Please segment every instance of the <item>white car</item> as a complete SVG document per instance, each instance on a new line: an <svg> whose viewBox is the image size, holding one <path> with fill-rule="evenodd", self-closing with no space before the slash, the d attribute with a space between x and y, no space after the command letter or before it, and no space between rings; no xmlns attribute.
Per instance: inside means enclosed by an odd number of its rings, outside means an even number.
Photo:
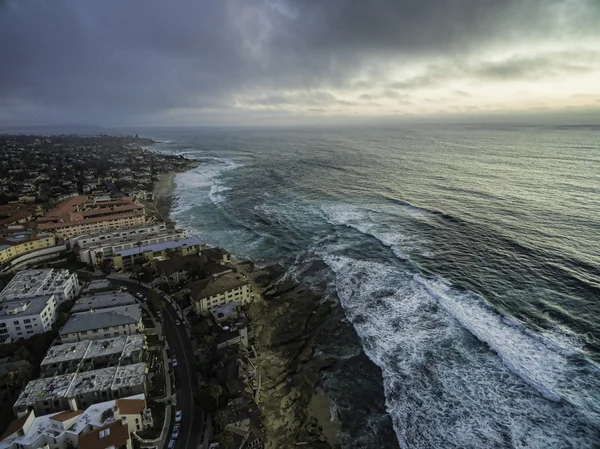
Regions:
<svg viewBox="0 0 600 449"><path fill-rule="evenodd" d="M127 287L123 286L121 286L120 289L120 291L125 292L129 291L128 290Z"/></svg>
<svg viewBox="0 0 600 449"><path fill-rule="evenodd" d="M142 294L138 292L138 293L135 294L135 295L138 299L142 299L144 296Z"/></svg>
<svg viewBox="0 0 600 449"><path fill-rule="evenodd" d="M175 422L177 423L181 422L182 416L182 412L181 410L177 410L175 414Z"/></svg>
<svg viewBox="0 0 600 449"><path fill-rule="evenodd" d="M181 325L181 321L180 320L176 320L175 323L177 326Z"/></svg>
<svg viewBox="0 0 600 449"><path fill-rule="evenodd" d="M175 424L173 428L172 437L172 439L177 439L177 438L179 434L180 429L180 425L179 424Z"/></svg>
<svg viewBox="0 0 600 449"><path fill-rule="evenodd" d="M173 357L172 360L172 365L173 367L177 367L178 363L176 357Z"/></svg>

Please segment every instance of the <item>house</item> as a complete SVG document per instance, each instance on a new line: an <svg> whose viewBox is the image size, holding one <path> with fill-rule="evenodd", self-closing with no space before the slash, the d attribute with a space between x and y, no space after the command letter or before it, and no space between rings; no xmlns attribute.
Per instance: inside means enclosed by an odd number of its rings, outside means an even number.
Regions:
<svg viewBox="0 0 600 449"><path fill-rule="evenodd" d="M224 411L224 417L220 426L226 431L230 431L233 437L230 446L219 449L260 449L264 448L265 429L261 421L260 414L258 407L254 400L246 396L230 400Z"/></svg>
<svg viewBox="0 0 600 449"><path fill-rule="evenodd" d="M226 265L221 257L216 261L206 256L211 252L209 248L197 254L193 254L161 260L156 260L154 263L161 280L160 282L178 284L193 276L199 276L203 278L217 274L222 274L233 271L232 265Z"/></svg>
<svg viewBox="0 0 600 449"><path fill-rule="evenodd" d="M218 350L231 346L239 344L244 347L248 347L249 341L248 331L249 323L246 317L231 318L227 321L212 326L212 333Z"/></svg>
<svg viewBox="0 0 600 449"><path fill-rule="evenodd" d="M147 406L144 393L119 399L101 402L90 406L84 410L68 410L37 416L33 410L26 413L20 418L11 423L6 431L0 438L0 449L35 449L45 447L51 447L55 449L65 449L78 448L87 449L132 448L131 433L152 426L153 422L150 410Z"/></svg>
<svg viewBox="0 0 600 449"><path fill-rule="evenodd" d="M124 335L130 335L143 332L144 328L142 320L142 312L139 305L135 304L133 305L121 306L83 312L73 314L67 322L59 332L62 343L67 343L91 339L106 338Z"/></svg>
<svg viewBox="0 0 600 449"><path fill-rule="evenodd" d="M224 304L234 302L239 302L243 305L250 303L253 298L249 282L244 275L232 272L220 275L216 275L206 279L188 284L187 288L189 291L190 299L195 312L198 314L208 315L211 308L217 307Z"/></svg>

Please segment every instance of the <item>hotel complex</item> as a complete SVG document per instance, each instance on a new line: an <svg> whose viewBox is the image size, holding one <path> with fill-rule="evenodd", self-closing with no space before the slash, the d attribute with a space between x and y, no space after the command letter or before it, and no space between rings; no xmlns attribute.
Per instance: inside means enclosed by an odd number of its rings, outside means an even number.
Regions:
<svg viewBox="0 0 600 449"><path fill-rule="evenodd" d="M131 197L125 197L117 200L103 201L98 201L92 197L82 196L73 196L60 203L56 208L37 220L37 228L41 231L54 233L57 237L68 238L75 235L88 234L101 231L122 228L127 228L145 223L146 219L144 206L135 203Z"/></svg>

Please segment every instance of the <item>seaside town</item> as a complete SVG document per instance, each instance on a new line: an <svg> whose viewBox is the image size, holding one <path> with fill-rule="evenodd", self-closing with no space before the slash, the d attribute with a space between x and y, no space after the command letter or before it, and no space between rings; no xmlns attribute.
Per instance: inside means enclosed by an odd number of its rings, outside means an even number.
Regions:
<svg viewBox="0 0 600 449"><path fill-rule="evenodd" d="M283 447L290 444L308 447L333 447L329 417L307 416L304 404L320 400L314 392L314 367L303 368L302 354L311 348L299 333L318 325L316 307L303 307L295 284L273 285L277 273L257 269L249 262L234 263L227 251L204 244L202 237L177 228L168 218L175 173L195 168L197 162L144 149L153 141L135 136L42 136L0 135L0 449L209 448L246 448ZM286 354L296 351L293 370L274 353L278 337L267 321L278 314L295 342L286 344ZM297 326L284 316L286 309L300 319ZM266 300L272 301L268 315Z"/></svg>

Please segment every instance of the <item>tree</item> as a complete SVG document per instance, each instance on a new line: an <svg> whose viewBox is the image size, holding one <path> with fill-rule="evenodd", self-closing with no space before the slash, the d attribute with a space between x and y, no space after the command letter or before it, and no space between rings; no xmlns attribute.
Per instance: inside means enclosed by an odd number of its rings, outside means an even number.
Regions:
<svg viewBox="0 0 600 449"><path fill-rule="evenodd" d="M194 395L194 399L197 404L207 413L214 413L218 408L219 404L218 402L222 395L223 391L222 387L218 385L210 384L212 385L205 385L198 391Z"/></svg>
<svg viewBox="0 0 600 449"><path fill-rule="evenodd" d="M194 325L191 329L191 333L193 337L199 340L210 333L210 327L205 319L204 319Z"/></svg>
<svg viewBox="0 0 600 449"><path fill-rule="evenodd" d="M214 414L213 421L218 428L222 429L226 418L226 414L221 409Z"/></svg>
<svg viewBox="0 0 600 449"><path fill-rule="evenodd" d="M29 360L30 358L30 354L28 350L25 346L19 346L19 347L14 354L14 357L18 360Z"/></svg>
<svg viewBox="0 0 600 449"><path fill-rule="evenodd" d="M154 289L153 288L150 292L149 297L149 301L150 305L155 312L159 312L163 310L165 306L165 304L158 292Z"/></svg>
<svg viewBox="0 0 600 449"><path fill-rule="evenodd" d="M233 434L229 431L222 431L219 437L219 448L227 449L231 447L231 445L233 442Z"/></svg>

